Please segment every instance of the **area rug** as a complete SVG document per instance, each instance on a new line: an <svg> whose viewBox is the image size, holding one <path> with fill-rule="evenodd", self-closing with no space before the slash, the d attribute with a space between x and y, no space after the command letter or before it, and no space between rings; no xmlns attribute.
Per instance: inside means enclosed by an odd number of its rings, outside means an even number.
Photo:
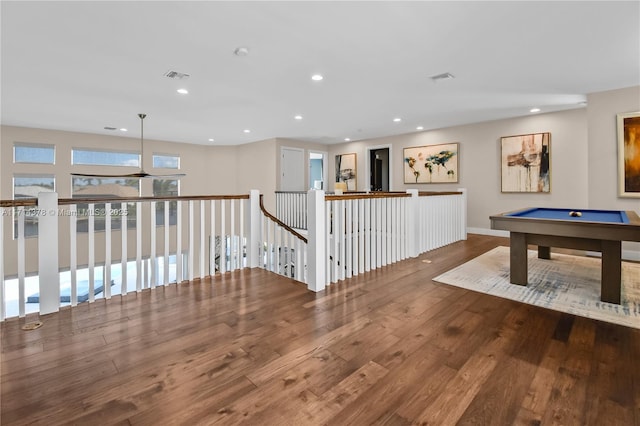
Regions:
<svg viewBox="0 0 640 426"><path fill-rule="evenodd" d="M509 278L509 248L500 246L434 278L434 281L567 313L640 329L640 264L626 262L622 262L622 303L618 305L600 301L601 260L597 258L552 253L552 260L537 259L537 251L528 250L528 286L510 285Z"/></svg>

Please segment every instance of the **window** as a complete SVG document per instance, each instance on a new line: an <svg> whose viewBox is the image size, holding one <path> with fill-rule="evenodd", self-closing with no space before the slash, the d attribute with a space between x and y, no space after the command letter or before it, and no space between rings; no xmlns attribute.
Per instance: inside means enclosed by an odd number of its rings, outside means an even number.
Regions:
<svg viewBox="0 0 640 426"><path fill-rule="evenodd" d="M179 179L153 179L153 193L154 197L173 196L179 196ZM165 205L164 201L156 202L156 225L160 226L164 225L164 209ZM177 201L169 201L169 225L175 225L177 222Z"/></svg>
<svg viewBox="0 0 640 426"><path fill-rule="evenodd" d="M17 200L20 199L26 199L37 198L39 192L55 192L55 177L52 175L25 175L14 175L13 180L13 198ZM24 237L30 237L37 236L38 232L38 217L36 208L25 208L23 213L25 218L24 225ZM18 213L14 217L14 239L18 234Z"/></svg>
<svg viewBox="0 0 640 426"><path fill-rule="evenodd" d="M15 142L13 150L14 163L30 163L51 164L55 164L55 146L46 144L25 143Z"/></svg>
<svg viewBox="0 0 640 426"><path fill-rule="evenodd" d="M94 165L119 166L140 167L140 154L137 152L124 152L103 150L75 149L72 150L72 165Z"/></svg>
<svg viewBox="0 0 640 426"><path fill-rule="evenodd" d="M72 197L80 199L85 198L108 198L131 197L138 197L140 193L140 179L72 177ZM88 219L89 215L94 215L94 231L104 231L105 227L105 203L94 203L94 211L88 211L88 203L78 203L77 206L78 213L77 218L77 232L88 232ZM121 221L125 214L117 214L124 211L121 203L111 202L111 211L116 213L111 213L111 230L121 229ZM136 226L136 203L127 203L126 208L127 228L133 228Z"/></svg>
<svg viewBox="0 0 640 426"><path fill-rule="evenodd" d="M160 154L153 154L153 167L157 168L180 169L180 157L176 155Z"/></svg>

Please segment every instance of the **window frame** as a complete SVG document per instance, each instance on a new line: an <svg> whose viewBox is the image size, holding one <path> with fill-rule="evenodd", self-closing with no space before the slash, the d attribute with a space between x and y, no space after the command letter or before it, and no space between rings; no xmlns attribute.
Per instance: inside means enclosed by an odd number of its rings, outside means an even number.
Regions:
<svg viewBox="0 0 640 426"><path fill-rule="evenodd" d="M27 142L19 142L17 141L13 143L12 152L13 159L12 157L13 164L32 164L55 165L56 163L56 145L54 144L43 143ZM48 149L52 149L53 153L53 158L52 162L25 161L16 161L16 148L25 148Z"/></svg>
<svg viewBox="0 0 640 426"><path fill-rule="evenodd" d="M70 154L71 156L70 163L72 167L77 166L85 167L89 166L108 167L116 167L135 168L137 169L141 167L142 160L142 156L140 151L134 150L124 150L106 149L94 148L72 147ZM77 151L89 152L93 153L128 154L133 154L137 156L137 165L107 164L109 163L78 163L74 162L74 153Z"/></svg>
<svg viewBox="0 0 640 426"><path fill-rule="evenodd" d="M157 152L152 153L152 167L155 168L163 169L176 170L180 170L181 166L181 159L179 154L173 154ZM157 166L155 165L155 161L156 157L167 157L176 158L177 160L177 167L163 167Z"/></svg>

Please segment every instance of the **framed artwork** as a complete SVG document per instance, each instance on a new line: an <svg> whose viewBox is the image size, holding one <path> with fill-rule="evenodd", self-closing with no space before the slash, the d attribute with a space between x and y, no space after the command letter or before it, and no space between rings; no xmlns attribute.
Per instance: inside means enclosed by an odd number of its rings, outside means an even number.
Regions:
<svg viewBox="0 0 640 426"><path fill-rule="evenodd" d="M336 177L335 182L343 182L346 186L346 191L355 191L357 187L357 172L356 153L351 153L347 154L335 155L335 165Z"/></svg>
<svg viewBox="0 0 640 426"><path fill-rule="evenodd" d="M519 193L525 192L542 193L550 193L550 141L551 135L549 132L501 137L501 192L506 193L514 192Z"/></svg>
<svg viewBox="0 0 640 426"><path fill-rule="evenodd" d="M447 143L449 144L432 145L417 147L404 148L403 154L404 160L404 184L419 183L458 183L459 160L459 143Z"/></svg>
<svg viewBox="0 0 640 426"><path fill-rule="evenodd" d="M640 112L635 112L631 113L617 114L617 121L618 129L617 133L618 141L618 181L619 197L640 198Z"/></svg>

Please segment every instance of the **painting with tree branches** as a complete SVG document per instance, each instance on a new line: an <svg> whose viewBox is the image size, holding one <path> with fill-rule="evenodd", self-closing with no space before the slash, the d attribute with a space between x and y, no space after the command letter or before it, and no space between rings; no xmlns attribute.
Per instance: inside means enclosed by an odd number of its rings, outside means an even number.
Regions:
<svg viewBox="0 0 640 426"><path fill-rule="evenodd" d="M417 183L458 183L459 151L459 143L449 143L445 144L404 148L404 184Z"/></svg>

